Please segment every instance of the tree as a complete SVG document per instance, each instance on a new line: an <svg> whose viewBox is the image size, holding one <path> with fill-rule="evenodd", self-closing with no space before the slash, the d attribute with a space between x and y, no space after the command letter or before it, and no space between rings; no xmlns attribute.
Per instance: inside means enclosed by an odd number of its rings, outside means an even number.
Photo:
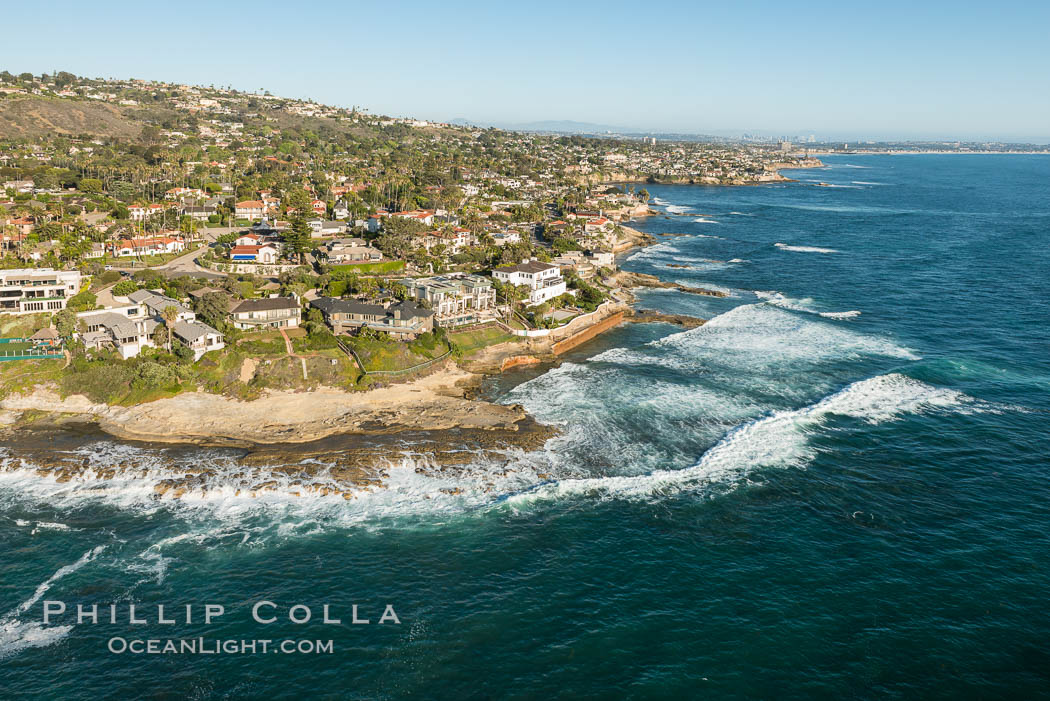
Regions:
<svg viewBox="0 0 1050 701"><path fill-rule="evenodd" d="M71 339L77 327L77 319L74 313L68 309L63 309L53 315L52 321L59 336L67 340Z"/></svg>
<svg viewBox="0 0 1050 701"><path fill-rule="evenodd" d="M161 348L165 347L167 335L166 330L164 326L159 325L155 327L150 339L157 348Z"/></svg>
<svg viewBox="0 0 1050 701"><path fill-rule="evenodd" d="M122 280L113 287L112 294L116 296L126 296L134 292L138 289L138 285L133 280Z"/></svg>
<svg viewBox="0 0 1050 701"><path fill-rule="evenodd" d="M223 330L226 324L226 317L229 307L229 297L222 292L215 291L206 293L194 301L194 310L201 319L216 329Z"/></svg>
<svg viewBox="0 0 1050 701"><path fill-rule="evenodd" d="M96 295L86 290L75 295L68 300L67 304L67 308L74 311L84 311L94 309L97 305L97 299Z"/></svg>
<svg viewBox="0 0 1050 701"><path fill-rule="evenodd" d="M163 308L161 315L164 321L168 331L167 337L168 337L167 347L171 350L172 338L172 331L178 316L178 311L176 307L170 305Z"/></svg>

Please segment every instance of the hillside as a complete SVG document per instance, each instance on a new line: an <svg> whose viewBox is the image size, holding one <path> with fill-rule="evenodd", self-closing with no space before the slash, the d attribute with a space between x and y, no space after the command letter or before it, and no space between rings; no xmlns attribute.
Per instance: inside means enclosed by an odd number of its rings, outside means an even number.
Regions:
<svg viewBox="0 0 1050 701"><path fill-rule="evenodd" d="M17 96L0 100L0 138L33 138L52 134L71 135L85 134L128 139L137 137L141 131L142 124L127 117L121 107L96 101L59 99L35 96Z"/></svg>

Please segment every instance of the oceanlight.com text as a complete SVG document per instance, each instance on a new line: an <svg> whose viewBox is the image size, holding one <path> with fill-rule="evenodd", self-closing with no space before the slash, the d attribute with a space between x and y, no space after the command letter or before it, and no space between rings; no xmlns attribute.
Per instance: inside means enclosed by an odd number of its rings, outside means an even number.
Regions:
<svg viewBox="0 0 1050 701"><path fill-rule="evenodd" d="M212 655L273 654L334 654L334 645L332 640L318 640L224 639L189 638L169 639L145 639L114 637L107 642L107 649L114 654L189 654Z"/></svg>

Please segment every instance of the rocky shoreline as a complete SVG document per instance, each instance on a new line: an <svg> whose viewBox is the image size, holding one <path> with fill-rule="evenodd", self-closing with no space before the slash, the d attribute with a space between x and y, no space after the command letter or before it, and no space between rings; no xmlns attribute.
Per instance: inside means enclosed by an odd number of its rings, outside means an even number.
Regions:
<svg viewBox="0 0 1050 701"><path fill-rule="evenodd" d="M632 289L642 287L664 289L674 289L686 293L722 298L730 296L726 292L706 288L686 286L675 282L662 281L655 276L637 272L621 271L612 276L616 283L623 288Z"/></svg>
<svg viewBox="0 0 1050 701"><path fill-rule="evenodd" d="M212 394L193 392L129 407L93 403L80 394L62 398L52 387L39 387L28 395L11 395L0 401L0 422L13 431L25 416L56 415L94 423L111 436L126 440L230 446L306 443L334 435L348 433L367 435L395 433L410 430L440 431L454 429L492 431L511 437L532 421L520 405L504 406L465 396L479 377L458 368L449 368L409 383L356 393L327 388L309 392L272 392L257 401L242 401Z"/></svg>

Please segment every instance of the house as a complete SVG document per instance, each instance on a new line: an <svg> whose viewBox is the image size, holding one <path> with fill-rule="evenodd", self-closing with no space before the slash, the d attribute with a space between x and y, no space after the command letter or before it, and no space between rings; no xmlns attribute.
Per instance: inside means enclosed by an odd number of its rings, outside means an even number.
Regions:
<svg viewBox="0 0 1050 701"><path fill-rule="evenodd" d="M188 216L197 221L206 222L210 216L219 214L217 209L214 205L192 206L181 206L180 213L181 216Z"/></svg>
<svg viewBox="0 0 1050 701"><path fill-rule="evenodd" d="M346 223L339 221L326 221L319 219L312 219L307 222L311 229L311 238L325 238L346 233Z"/></svg>
<svg viewBox="0 0 1050 701"><path fill-rule="evenodd" d="M376 233L382 229L382 218L386 215L380 214L374 214L369 217L366 224L366 228L369 233Z"/></svg>
<svg viewBox="0 0 1050 701"><path fill-rule="evenodd" d="M492 235L493 240L496 245L501 246L518 243L522 240L519 232L511 230L502 232L498 232Z"/></svg>
<svg viewBox="0 0 1050 701"><path fill-rule="evenodd" d="M159 236L146 238L136 238L118 241L113 244L112 254L117 257L126 257L167 254L182 252L185 248L185 243L182 239L168 236Z"/></svg>
<svg viewBox="0 0 1050 701"><path fill-rule="evenodd" d="M34 180L12 180L3 182L3 189L8 190L13 190L19 194L25 194L33 192L35 185Z"/></svg>
<svg viewBox="0 0 1050 701"><path fill-rule="evenodd" d="M299 301L295 296L285 297L275 297L243 300L231 309L229 313L231 321L234 327L239 329L292 328L298 327L301 319L301 306Z"/></svg>
<svg viewBox="0 0 1050 701"><path fill-rule="evenodd" d="M263 217L266 211L266 206L263 201L255 200L250 200L236 203L234 212L236 217L242 219L257 219Z"/></svg>
<svg viewBox="0 0 1050 701"><path fill-rule="evenodd" d="M271 244L263 244L261 245L253 245L235 246L231 249L230 256L231 260L235 262L270 264L277 264L279 252L277 248Z"/></svg>
<svg viewBox="0 0 1050 701"><path fill-rule="evenodd" d="M347 219L350 215L350 210L345 200L340 199L334 204L333 211L333 217L336 219Z"/></svg>
<svg viewBox="0 0 1050 701"><path fill-rule="evenodd" d="M348 334L363 328L386 332L392 337L399 340L411 340L422 334L433 330L435 313L431 310L422 308L413 301L405 301L394 304L375 303L330 297L320 297L310 301L311 306L321 311L327 323L335 334Z"/></svg>
<svg viewBox="0 0 1050 701"><path fill-rule="evenodd" d="M163 318L165 308L174 307L176 311L176 319L180 321L191 321L195 319L195 313L178 301L174 299L150 290L138 290L128 295L129 301L143 307L144 313L159 318Z"/></svg>
<svg viewBox="0 0 1050 701"><path fill-rule="evenodd" d="M312 210L317 216L322 217L327 213L327 205L324 200L316 199L312 200L310 205Z"/></svg>
<svg viewBox="0 0 1050 701"><path fill-rule="evenodd" d="M593 233L606 230L611 223L609 219L603 216L599 216L587 220L584 225L584 231L587 233Z"/></svg>
<svg viewBox="0 0 1050 701"><path fill-rule="evenodd" d="M127 305L78 313L77 317L83 324L84 330L78 334L79 340L89 349L100 350L110 348L116 350L123 359L135 357L146 347L154 347L151 334L164 322L147 313L142 304L134 303Z"/></svg>
<svg viewBox="0 0 1050 701"><path fill-rule="evenodd" d="M326 252L329 262L334 264L357 263L377 262L382 260L382 254L379 250L368 245L362 238L343 238L331 241L327 246Z"/></svg>
<svg viewBox="0 0 1050 701"><path fill-rule="evenodd" d="M173 328L173 335L194 351L194 361L199 360L205 353L214 350L219 350L225 347L223 334L210 326L198 320L176 322Z"/></svg>
<svg viewBox="0 0 1050 701"><path fill-rule="evenodd" d="M165 199L174 200L180 200L198 198L203 198L205 195L204 191L196 188L177 187L166 190Z"/></svg>
<svg viewBox="0 0 1050 701"><path fill-rule="evenodd" d="M524 285L530 289L529 302L528 306L536 305L565 293L567 289L559 266L540 262L533 259L521 264L497 268L492 273L493 278L511 285Z"/></svg>
<svg viewBox="0 0 1050 701"><path fill-rule="evenodd" d="M478 275L458 273L424 278L409 278L399 281L407 288L414 299L427 302L436 315L435 322L442 327L450 327L473 323L496 316L496 293L491 281Z"/></svg>
<svg viewBox="0 0 1050 701"><path fill-rule="evenodd" d="M0 270L0 313L22 314L59 311L65 308L68 299L80 292L81 274L77 271L59 271L48 268L38 269L16 269Z"/></svg>
<svg viewBox="0 0 1050 701"><path fill-rule="evenodd" d="M420 222L428 226L432 225L435 217L435 211L431 210L414 210L410 211L406 211L396 212L390 215L390 216L408 219Z"/></svg>
<svg viewBox="0 0 1050 701"><path fill-rule="evenodd" d="M106 253L106 248L105 244L98 242L92 242L89 248L85 252L84 257L87 259L94 259L103 258Z"/></svg>

